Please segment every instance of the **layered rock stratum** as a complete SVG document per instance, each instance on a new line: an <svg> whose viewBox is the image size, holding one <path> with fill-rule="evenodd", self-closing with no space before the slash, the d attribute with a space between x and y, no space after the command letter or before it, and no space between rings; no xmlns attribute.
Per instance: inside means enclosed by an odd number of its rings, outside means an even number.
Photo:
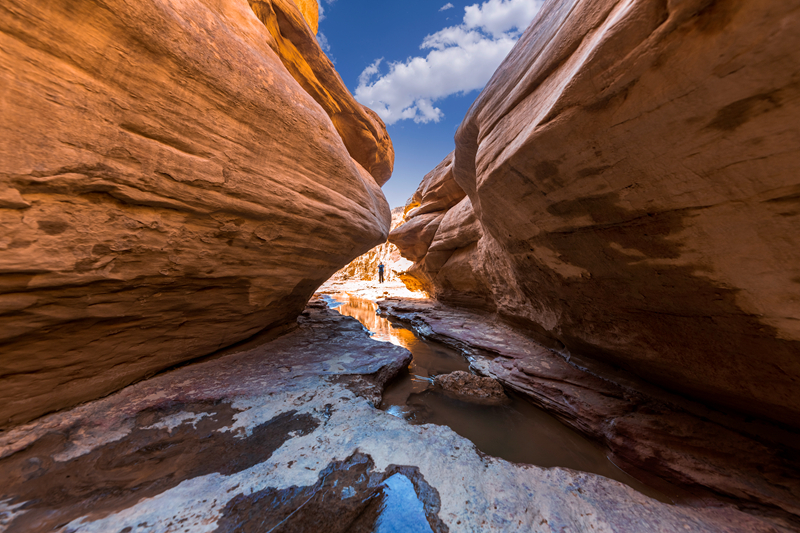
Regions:
<svg viewBox="0 0 800 533"><path fill-rule="evenodd" d="M713 506L726 501L747 512L769 516L800 529L800 432L734 413L723 413L709 406L663 390L631 374L596 361L574 355L567 359L533 340L489 314L454 307L428 299L390 298L378 301L381 314L414 330L418 335L462 352L470 361L469 369L485 378L459 372L435 377L436 382L449 376L500 382L504 388L523 395L569 426L604 445L605 452L617 467L669 495L676 504Z"/></svg>
<svg viewBox="0 0 800 533"><path fill-rule="evenodd" d="M389 208L379 188L391 174L394 152L381 120L354 100L316 42L317 2L221 0L111 0L63 2L9 0L0 9L0 76L2 80L0 149L0 428L109 393L155 372L293 321L317 286L353 258L385 240L390 220Z"/></svg>
<svg viewBox="0 0 800 533"><path fill-rule="evenodd" d="M492 311L563 354L579 354L624 367L651 382L710 404L800 427L800 234L797 230L800 213L800 70L800 6L794 2L565 0L546 4L474 103L457 132L455 152L426 178L410 204L405 223L389 237L415 265L409 273L440 301Z"/></svg>
<svg viewBox="0 0 800 533"><path fill-rule="evenodd" d="M622 531L626 532L789 533L793 526L771 518L749 515L729 505L693 507L663 503L603 476L556 467L544 468L489 457L448 427L431 424L417 426L375 408L370 401L391 376L408 364L410 355L404 348L372 340L359 323L312 301L295 331L270 342L256 339L217 358L166 372L108 396L0 433L0 523L8 533L39 533L57 529L85 533L149 531L156 533L195 532L305 531L344 532L358 531L503 532Z"/></svg>

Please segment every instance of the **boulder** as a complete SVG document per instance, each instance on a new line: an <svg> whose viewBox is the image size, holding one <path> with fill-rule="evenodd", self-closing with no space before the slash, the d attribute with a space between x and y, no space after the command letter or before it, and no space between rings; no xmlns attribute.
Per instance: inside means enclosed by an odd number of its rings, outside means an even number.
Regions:
<svg viewBox="0 0 800 533"><path fill-rule="evenodd" d="M490 377L481 377L462 370L435 376L432 382L446 393L462 400L486 404L501 404L509 401L500 382Z"/></svg>
<svg viewBox="0 0 800 533"><path fill-rule="evenodd" d="M757 2L567 0L547 2L468 112L457 133L451 179L467 194L481 231L465 222L463 241L445 216L432 240L421 223L418 239L389 237L403 249L442 250L445 242L460 246L445 263L422 256L411 270L440 301L489 308L550 347L621 366L656 384L714 405L800 427L800 231L800 178L800 89L797 66L800 62L800 7L777 0ZM414 228L412 211L404 227Z"/></svg>
<svg viewBox="0 0 800 533"><path fill-rule="evenodd" d="M0 428L109 393L146 376L245 339L259 331L291 324L317 286L345 263L386 239L391 214L379 186L391 173L392 149L381 120L354 101L314 39L313 1L301 2L302 13L291 1L199 0L79 0L65 3L40 0L8 0L0 11L0 75L3 79L0 152Z"/></svg>
<svg viewBox="0 0 800 533"><path fill-rule="evenodd" d="M409 219L403 224L393 230L390 234L389 242L397 246L402 256L411 261L418 261L425 256L431 243L434 238L445 213L440 211L432 213L424 213Z"/></svg>

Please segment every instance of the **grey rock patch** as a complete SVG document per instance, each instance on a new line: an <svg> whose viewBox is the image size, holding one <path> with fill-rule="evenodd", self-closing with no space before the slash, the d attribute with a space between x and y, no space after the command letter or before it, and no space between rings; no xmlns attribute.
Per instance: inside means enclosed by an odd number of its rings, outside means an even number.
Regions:
<svg viewBox="0 0 800 533"><path fill-rule="evenodd" d="M39 419L0 436L0 479L9 479L0 489L0 499L8 510L4 533L51 531L54 527L74 533L99 533L132 531L212 533L225 524L235 508L250 516L242 505L255 494L266 495L316 486L333 465L357 466L356 456L371 461L360 484L354 480L336 484L339 497L376 488L398 473L408 479L431 531L687 531L723 532L746 531L787 531L772 521L746 514L728 506L697 508L666 505L649 498L620 483L599 476L563 469L514 464L478 453L472 444L446 427L430 425L415 426L374 408L369 401L333 380L338 376L376 376L409 357L406 351L390 344L371 341L357 322L317 305L309 307L297 330L265 344L169 372L127 388L112 396ZM105 479L87 484L90 489L104 482L114 497L105 508L94 508L92 494L65 495L65 501L41 501L25 490L32 478L27 459L36 458L50 466L38 472L37 484L66 487L66 475L88 475L68 466L87 465L90 458L128 446L133 452L116 456L106 453L110 465L117 459L134 473L149 454L161 458L164 469L179 464L197 472L139 497L136 480L122 485L111 470ZM210 458L195 446L178 448L182 453L169 456L175 438L190 442L219 441L230 447ZM278 446L249 458L235 451L267 437ZM387 484L385 502L412 496L407 484L398 477L399 485ZM54 460L56 454L73 447L86 452L65 462ZM270 511L284 518L294 510L277 503ZM96 468L93 476L103 476L104 469Z"/></svg>
<svg viewBox="0 0 800 533"><path fill-rule="evenodd" d="M593 360L551 350L492 316L442 304L434 300L393 298L378 302L381 314L404 324L422 336L463 352L469 357L471 371L499 380L509 390L523 395L567 425L608 447L616 464L650 485L689 505L714 505L721 500L760 516L765 515L792 529L800 529L800 441L796 432L770 424L720 412L706 405L669 393L628 373Z"/></svg>

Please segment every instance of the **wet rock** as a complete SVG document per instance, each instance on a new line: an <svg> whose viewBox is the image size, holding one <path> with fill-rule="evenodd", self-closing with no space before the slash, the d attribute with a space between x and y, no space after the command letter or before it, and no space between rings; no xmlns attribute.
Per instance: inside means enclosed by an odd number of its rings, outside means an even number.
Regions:
<svg viewBox="0 0 800 533"><path fill-rule="evenodd" d="M105 398L0 433L0 518L6 533L51 531L55 528L76 533L98 533L145 530L157 533L196 531L264 531L267 525L275 530L398 531L397 524L413 525L417 531L579 531L592 530L685 532L687 527L696 532L789 531L778 522L745 514L727 505L697 508L662 504L610 479L565 469L513 464L478 453L470 443L447 428L433 425L415 426L380 411L336 381L347 376L378 376L408 360L408 351L369 339L359 323L317 304L308 307L296 330L263 344L255 340L216 358L181 368L138 383Z"/></svg>
<svg viewBox="0 0 800 533"><path fill-rule="evenodd" d="M382 121L355 101L315 40L316 1L261 1L229 0L109 0L60 3L43 0L9 0L0 11L0 74L4 87L0 157L0 429L109 393L158 371L233 344L264 330L291 324L315 289L341 266L387 238L390 210L378 186L389 178L394 154Z"/></svg>
<svg viewBox="0 0 800 533"><path fill-rule="evenodd" d="M683 501L723 498L745 508L780 517L795 527L800 526L800 433L779 426L728 414L663 390L618 369L599 365L590 360L568 359L521 334L492 316L446 306L433 300L391 299L378 302L381 313L412 328L421 335L460 350L469 356L472 367L479 373L498 380L504 387L524 395L571 427L608 447L616 464L657 488L664 480L686 491L678 497Z"/></svg>
<svg viewBox="0 0 800 533"><path fill-rule="evenodd" d="M468 196L462 205L450 207L436 229L422 199L430 188L427 175L408 207L407 221L388 238L417 263L407 273L442 302L498 313L546 345L622 367L657 385L717 406L800 428L800 357L800 234L797 230L800 192L796 169L800 166L800 87L795 66L800 62L799 6L778 0L758 2L658 1L570 0L547 2L469 110L456 135L456 150L439 165L441 178Z"/></svg>
<svg viewBox="0 0 800 533"><path fill-rule="evenodd" d="M502 386L497 380L490 377L483 377L462 371L457 371L446 374L434 376L433 383L447 393L463 400L489 404L499 404L509 401L505 393Z"/></svg>
<svg viewBox="0 0 800 533"><path fill-rule="evenodd" d="M214 533L273 531L277 532L316 531L368 533L384 531L445 532L449 530L437 515L440 506L438 492L426 483L417 468L391 466L384 472L376 472L373 460L368 456L357 452L345 460L333 462L319 473L319 481L311 486L282 489L269 488L247 495L240 493L227 503ZM401 472L410 472L415 483Z"/></svg>

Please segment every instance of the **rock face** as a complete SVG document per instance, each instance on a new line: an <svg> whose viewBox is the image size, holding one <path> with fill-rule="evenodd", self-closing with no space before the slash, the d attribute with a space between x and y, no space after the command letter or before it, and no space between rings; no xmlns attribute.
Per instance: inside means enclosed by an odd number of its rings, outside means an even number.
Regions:
<svg viewBox="0 0 800 533"><path fill-rule="evenodd" d="M436 376L433 381L435 385L439 387L447 393L451 394L458 398L481 403L494 404L499 404L508 401L508 397L504 393L502 385L496 380L490 377L482 377L463 371L456 371L449 373Z"/></svg>
<svg viewBox="0 0 800 533"><path fill-rule="evenodd" d="M384 273L386 281L400 279L412 265L411 261L402 257L399 250L393 243L385 242L353 260L347 265L332 276L331 280L355 280L378 281L378 265L383 263L385 267ZM403 207L391 209L392 218L391 229L397 228L403 221Z"/></svg>
<svg viewBox="0 0 800 533"><path fill-rule="evenodd" d="M319 4L318 0L292 0L299 10L305 20L314 34L316 34L318 30L319 18Z"/></svg>
<svg viewBox="0 0 800 533"><path fill-rule="evenodd" d="M547 3L472 106L456 135L456 151L422 183L404 223L389 239L418 264L409 272L441 301L493 311L553 348L623 366L651 382L716 405L800 427L800 232L796 231L800 220L800 74L800 6L776 0L757 2L567 0ZM456 183L466 195L460 201Z"/></svg>
<svg viewBox="0 0 800 533"><path fill-rule="evenodd" d="M358 393L360 380L371 381L378 391L386 379L408 362L409 352L399 347L371 340L357 321L313 304L299 321L298 330L266 344L256 341L227 355L162 374L111 395L0 434L0 524L7 533L33 533L60 530L87 533L150 531L156 533L195 532L307 531L556 532L565 531L686 532L789 532L779 521L745 514L728 505L689 507L664 504L605 477L564 469L515 464L479 453L471 443L448 428L434 425L414 426L377 409Z"/></svg>
<svg viewBox="0 0 800 533"><path fill-rule="evenodd" d="M379 301L381 313L412 328L420 335L461 351L469 358L471 370L501 382L504 387L523 395L555 416L565 424L605 445L615 465L680 502L725 499L743 508L781 517L796 528L800 525L800 432L740 415L723 414L701 403L667 392L632 375L586 359L563 357L487 314L451 307L432 300L392 298Z"/></svg>
<svg viewBox="0 0 800 533"><path fill-rule="evenodd" d="M316 287L348 261L384 240L389 228L389 208L378 186L389 177L394 155L381 120L355 102L314 39L315 18L307 21L291 1L199 0L108 0L61 3L36 0L9 0L0 11L0 76L2 80L0 171L0 428L108 393L149 374L294 320ZM299 4L309 14L314 1Z"/></svg>

